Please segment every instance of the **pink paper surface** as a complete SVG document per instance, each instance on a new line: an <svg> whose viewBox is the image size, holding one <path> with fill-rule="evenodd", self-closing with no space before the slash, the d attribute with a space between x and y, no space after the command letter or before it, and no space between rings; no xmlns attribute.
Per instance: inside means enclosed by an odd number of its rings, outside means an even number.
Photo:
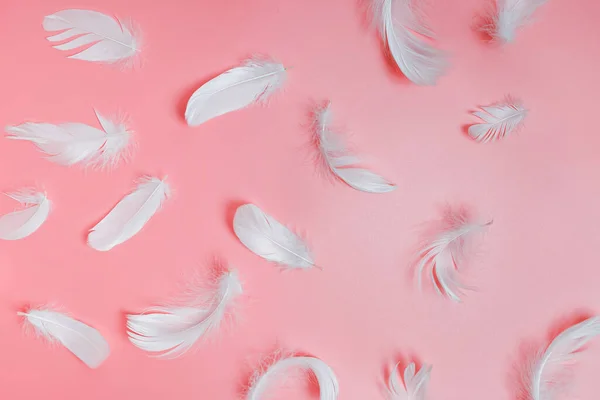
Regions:
<svg viewBox="0 0 600 400"><path fill-rule="evenodd" d="M519 399L516 375L530 349L543 348L559 328L600 311L598 248L600 244L600 135L596 124L600 84L600 3L592 0L550 1L535 14L535 21L518 33L516 43L501 48L486 43L471 29L488 2L477 0L431 0L427 15L443 49L449 51L451 67L436 87L416 87L390 67L360 5L351 0L170 0L2 0L0 8L0 46L2 50L0 125L16 125L28 121L97 123L93 111L126 114L136 134L137 148L131 162L110 172L61 167L44 159L31 143L0 141L0 190L8 191L32 185L45 190L55 207L40 230L24 240L0 243L0 399L236 399L260 358L279 348L311 354L325 360L338 374L342 400L384 398L383 383L390 365L399 360L432 363L431 399ZM188 276L206 273L215 257L237 268L246 288L236 322L227 324L216 336L179 360L154 360L127 342L124 316L175 296ZM420 293L409 270L423 224L438 218L444 205L466 205L483 219L495 219L471 265L469 280L479 288L457 305L437 295L429 285ZM141 65L129 71L66 58L66 54L52 48L41 25L44 16L68 8L91 9L135 21L144 37ZM256 106L189 128L182 117L188 97L204 82L256 53L269 54L291 68L284 93L275 96L267 107ZM313 104L331 100L335 120L371 168L399 185L394 193L379 195L365 194L324 178L315 168L308 114ZM306 237L322 270L284 272L249 252L234 236L231 225L235 207L250 201ZM96 252L86 245L86 233L133 187L134 180L144 174L167 176L175 194L136 237L106 253ZM54 304L103 332L113 351L102 367L92 371L64 349L23 334L16 312L29 304ZM530 111L524 130L499 143L477 145L464 134L465 126L476 121L468 111L502 99L506 95L518 96ZM594 399L600 362L600 343L593 343L574 370L574 398ZM292 382L285 399L315 399L319 395L307 382ZM15 203L5 197L0 202L0 213L12 211Z"/></svg>

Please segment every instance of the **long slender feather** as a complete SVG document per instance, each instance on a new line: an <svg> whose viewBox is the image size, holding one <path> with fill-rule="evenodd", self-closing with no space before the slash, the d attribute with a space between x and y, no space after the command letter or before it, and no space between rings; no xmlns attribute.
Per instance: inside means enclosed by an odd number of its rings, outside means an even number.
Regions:
<svg viewBox="0 0 600 400"><path fill-rule="evenodd" d="M140 41L131 28L120 21L109 16L95 11L76 9L67 9L45 17L43 23L43 28L49 32L61 32L47 38L50 42L64 42L53 47L62 51L78 50L75 54L68 56L70 58L94 62L107 63L128 62L141 51Z"/></svg>
<svg viewBox="0 0 600 400"><path fill-rule="evenodd" d="M537 8L545 4L548 0L496 0L496 11L491 26L487 29L492 37L504 43L508 43L514 41L518 29L529 22Z"/></svg>
<svg viewBox="0 0 600 400"><path fill-rule="evenodd" d="M471 125L468 129L468 133L475 141L484 143L501 139L518 130L522 125L528 111L517 101L512 100L508 100L499 104L482 107L480 112L479 110L472 113L484 122Z"/></svg>
<svg viewBox="0 0 600 400"><path fill-rule="evenodd" d="M319 383L320 395L320 400L334 400L338 398L339 394L339 385L334 372L326 363L319 359L313 357L298 356L280 359L270 366L260 375L255 375L247 394L246 400L260 400L265 398L264 394L271 385L275 381L286 371L293 369L299 369L307 371L314 375Z"/></svg>
<svg viewBox="0 0 600 400"><path fill-rule="evenodd" d="M273 262L289 267L305 269L315 266L312 256L308 247L301 238L287 228L272 217L261 210L256 206L252 204L246 204L239 207L236 211L233 223L234 230L237 236L244 245L250 250L261 257Z"/></svg>
<svg viewBox="0 0 600 400"><path fill-rule="evenodd" d="M22 210L13 212L0 216L0 239L5 240L16 240L24 238L30 235L38 229L46 220L50 212L51 204L45 194L41 192L36 192L30 189L26 189L18 192L8 194L9 197L28 207Z"/></svg>
<svg viewBox="0 0 600 400"><path fill-rule="evenodd" d="M153 177L144 177L140 181L136 189L125 197L109 212L107 216L94 226L88 235L88 243L90 247L100 251L107 251L129 239L139 232L150 219L160 208L163 203L170 195L170 189L166 181Z"/></svg>
<svg viewBox="0 0 600 400"><path fill-rule="evenodd" d="M48 155L50 160L61 165L70 166L79 163L88 166L114 166L127 157L127 149L131 142L131 133L124 124L114 122L95 111L97 117L102 129L95 128L81 123L68 123L57 125L45 123L25 123L21 125L6 128L7 138L15 140L24 140L34 143L43 152Z"/></svg>
<svg viewBox="0 0 600 400"><path fill-rule="evenodd" d="M46 339L51 342L58 342L70 351L90 368L96 368L101 365L109 355L110 351L109 345L100 333L95 329L62 313L46 309L38 308L40 309L30 309L25 312L18 312L17 314L24 317L25 321L26 327L32 327L38 336Z"/></svg>
<svg viewBox="0 0 600 400"><path fill-rule="evenodd" d="M329 104L323 108L319 109L315 112L316 125L315 123L315 139L322 158L327 167L334 175L353 188L360 191L372 193L386 193L395 190L396 186L379 175L372 172L366 169L355 166L360 163L360 159L354 155L350 153L336 133L331 128L332 113Z"/></svg>
<svg viewBox="0 0 600 400"><path fill-rule="evenodd" d="M373 0L374 14L379 27L380 33L392 57L404 75L415 84L422 85L434 85L446 68L445 54L430 44L431 38L431 33L428 28L424 26L417 16L417 12L413 9L415 0Z"/></svg>
<svg viewBox="0 0 600 400"><path fill-rule="evenodd" d="M286 77L286 68L281 64L266 60L254 59L249 59L241 66L229 70L207 82L194 92L188 102L185 113L186 122L191 126L197 126L211 119L230 112L244 108L256 102L264 102L284 84Z"/></svg>
<svg viewBox="0 0 600 400"><path fill-rule="evenodd" d="M235 299L242 294L242 285L236 271L227 271L218 278L216 290L210 296L208 302L202 304L200 295L189 305L182 307L155 307L140 315L127 315L127 324L129 339L135 346L158 357L176 357L182 355L191 348L201 338L218 329Z"/></svg>
<svg viewBox="0 0 600 400"><path fill-rule="evenodd" d="M388 383L388 389L392 400L425 400L432 367L429 365L423 365L415 375L416 368L415 363L411 363L404 369L404 385L400 382L399 376L400 374L398 370L399 364L396 365L390 375Z"/></svg>

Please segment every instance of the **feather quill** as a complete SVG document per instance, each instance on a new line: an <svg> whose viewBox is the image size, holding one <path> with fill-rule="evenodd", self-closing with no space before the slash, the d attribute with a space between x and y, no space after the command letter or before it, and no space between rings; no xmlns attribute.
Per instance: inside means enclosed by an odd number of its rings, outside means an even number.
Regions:
<svg viewBox="0 0 600 400"><path fill-rule="evenodd" d="M543 354L541 354L533 365L530 374L529 395L532 400L551 400L556 390L560 385L561 374L567 366L575 361L577 353L593 338L600 334L600 317L592 317L568 328L561 333L552 341Z"/></svg>
<svg viewBox="0 0 600 400"><path fill-rule="evenodd" d="M465 257L465 249L470 239L476 234L481 232L493 223L491 221L484 224L470 222L464 213L456 213L452 215L449 228L437 235L435 239L426 245L420 252L420 259L417 265L417 272L419 287L421 287L422 275L425 269L429 269L429 275L433 285L437 292L446 296L455 302L460 302L460 294L466 289L471 289L461 282L457 273L460 269L460 265Z"/></svg>
<svg viewBox="0 0 600 400"><path fill-rule="evenodd" d="M496 105L487 106L481 107L481 111L476 111L472 114L479 118L484 122L471 125L468 129L468 133L475 141L484 143L501 139L518 130L522 125L528 111L518 102L513 100L507 100L506 102Z"/></svg>
<svg viewBox="0 0 600 400"><path fill-rule="evenodd" d="M416 366L414 362L408 365L404 371L404 384L403 386L399 378L399 364L396 365L390 375L388 383L388 387L391 396L391 400L424 400L426 397L427 388L429 383L432 366L428 365L423 365L415 375Z"/></svg>
<svg viewBox="0 0 600 400"><path fill-rule="evenodd" d="M314 375L318 381L320 393L320 400L334 400L338 398L339 392L339 385L334 372L326 363L319 359L313 357L301 356L295 356L284 358L277 361L272 365L266 369L262 375L255 375L247 394L246 400L261 400L268 387L284 372L290 369L299 369L307 371Z"/></svg>
<svg viewBox="0 0 600 400"><path fill-rule="evenodd" d="M496 11L491 26L487 29L493 38L503 43L513 42L515 38L518 29L529 22L537 8L545 4L548 0L496 0Z"/></svg>
<svg viewBox="0 0 600 400"><path fill-rule="evenodd" d="M44 309L30 309L25 312L18 312L17 314L25 318L25 326L33 328L38 337L42 337L51 342L57 342L63 345L90 368L96 368L101 365L109 355L110 351L109 345L100 333L95 329L64 314L55 311Z"/></svg>
<svg viewBox="0 0 600 400"><path fill-rule="evenodd" d="M292 268L308 269L316 265L308 247L301 238L253 204L244 204L237 209L234 218L233 225L235 233L242 243L250 250L262 258Z"/></svg>
<svg viewBox="0 0 600 400"><path fill-rule="evenodd" d="M170 189L166 181L153 177L144 177L139 182L136 189L125 197L95 226L92 229L88 235L88 245L93 248L100 251L107 251L129 239L139 232L150 219L160 208L163 203L170 195Z"/></svg>
<svg viewBox="0 0 600 400"><path fill-rule="evenodd" d="M218 329L237 297L242 294L242 285L236 271L227 271L218 278L215 292L210 295L208 302L202 303L199 296L190 305L183 307L154 307L140 315L127 315L127 324L129 340L137 347L158 357L176 357L182 355L191 348L201 338Z"/></svg>
<svg viewBox="0 0 600 400"><path fill-rule="evenodd" d="M57 125L45 123L33 123L29 122L18 126L7 127L6 132L10 135L6 137L15 140L25 140L33 143L43 152L48 155L50 160L61 165L70 166L79 163L88 166L115 166L122 159L126 158L128 145L131 141L131 133L124 124L114 122L95 111L97 117L102 129L95 128L81 123L68 123Z"/></svg>
<svg viewBox="0 0 600 400"><path fill-rule="evenodd" d="M185 117L189 126L197 126L211 119L230 112L244 108L256 102L264 102L284 84L287 75L285 67L281 64L266 60L254 59L249 59L241 66L229 70L207 82L194 92L188 102L185 113Z"/></svg>
<svg viewBox="0 0 600 400"><path fill-rule="evenodd" d="M396 186L377 174L365 169L355 166L360 163L360 159L354 155L350 153L336 133L331 128L332 113L330 109L330 103L327 106L316 111L315 115L316 117L315 140L320 151L320 155L327 167L334 175L353 188L360 191L372 193L385 193L395 190Z"/></svg>
<svg viewBox="0 0 600 400"><path fill-rule="evenodd" d="M430 30L420 21L414 8L414 0L373 0L374 14L382 37L392 57L404 75L416 85L434 85L439 77L443 74L446 67L445 54L430 44L431 34Z"/></svg>
<svg viewBox="0 0 600 400"><path fill-rule="evenodd" d="M71 58L93 62L108 63L127 62L140 52L140 41L131 28L122 22L107 15L94 11L78 9L68 9L46 16L43 21L43 29L48 32L61 32L46 39L51 42L64 42L53 47L62 51L78 50L75 54L68 56Z"/></svg>
<svg viewBox="0 0 600 400"><path fill-rule="evenodd" d="M6 194L11 198L28 207L27 208L0 216L0 239L5 240L16 240L24 238L35 232L46 220L49 214L51 206L50 202L44 193L26 189L18 192Z"/></svg>

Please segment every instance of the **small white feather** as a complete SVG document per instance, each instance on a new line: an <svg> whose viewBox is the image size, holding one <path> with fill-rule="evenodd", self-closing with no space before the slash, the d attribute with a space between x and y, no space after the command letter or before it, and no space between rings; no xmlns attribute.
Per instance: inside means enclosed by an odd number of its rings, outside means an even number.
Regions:
<svg viewBox="0 0 600 400"><path fill-rule="evenodd" d="M288 267L306 269L315 266L312 256L308 247L301 238L269 215L265 213L253 204L244 204L237 209L234 218L233 225L236 235L247 248L259 256L268 260Z"/></svg>
<svg viewBox="0 0 600 400"><path fill-rule="evenodd" d="M25 312L18 312L17 314L25 318L26 327L32 327L35 331L37 335L46 339L51 342L58 342L64 346L82 361L90 368L96 368L101 365L109 355L110 351L109 345L100 333L95 329L64 314L54 311L43 309L30 309Z"/></svg>
<svg viewBox="0 0 600 400"><path fill-rule="evenodd" d="M254 59L249 59L241 66L229 70L207 82L194 92L188 102L185 114L186 122L191 126L197 126L211 119L230 112L244 108L256 102L264 102L284 84L287 75L285 67L281 64L266 60Z"/></svg>
<svg viewBox="0 0 600 400"><path fill-rule="evenodd" d="M46 220L50 212L51 204L44 192L37 192L27 189L14 193L6 194L11 198L28 207L22 210L10 213L0 216L0 239L5 240L16 240L24 238L35 232Z"/></svg>
<svg viewBox="0 0 600 400"><path fill-rule="evenodd" d="M315 139L320 152L321 157L328 168L334 175L353 188L360 191L371 193L386 193L395 190L396 186L379 175L372 172L366 169L355 166L360 163L360 159L349 152L349 151L338 136L331 128L332 113L330 109L330 103L327 106L315 112L316 121L315 134Z"/></svg>
<svg viewBox="0 0 600 400"><path fill-rule="evenodd" d="M80 123L67 123L56 125L45 123L25 123L21 125L6 128L7 138L15 140L25 140L33 143L43 152L48 155L50 160L61 165L70 166L78 163L88 166L115 166L122 159L126 158L128 145L131 141L131 133L124 124L114 122L104 117L96 111L96 115L103 130Z"/></svg>
<svg viewBox="0 0 600 400"><path fill-rule="evenodd" d="M430 44L432 34L417 17L417 12L413 9L415 0L373 0L374 10L374 15L378 24L381 36L385 42L392 57L404 75L415 84L422 85L434 85L446 68L445 54Z"/></svg>
<svg viewBox="0 0 600 400"><path fill-rule="evenodd" d="M75 54L68 56L71 58L93 62L110 63L129 61L140 52L140 40L133 33L131 28L120 21L109 16L95 11L76 9L67 9L45 17L43 23L43 28L48 32L61 32L47 38L50 42L64 42L53 47L62 51L78 50Z"/></svg>
<svg viewBox="0 0 600 400"><path fill-rule="evenodd" d="M545 4L548 0L496 0L496 10L491 27L488 29L491 36L501 42L506 43L514 41L518 28L528 23L533 15L537 8Z"/></svg>
<svg viewBox="0 0 600 400"><path fill-rule="evenodd" d="M472 114L479 118L484 122L471 125L468 129L468 133L475 141L484 143L501 139L512 133L516 132L522 125L528 111L518 102L513 100L509 100L500 104L481 107L482 111L476 111Z"/></svg>
<svg viewBox="0 0 600 400"><path fill-rule="evenodd" d="M415 375L416 367L414 362L412 362L404 369L404 384L403 386L399 378L400 373L398 370L399 364L396 365L390 375L388 383L388 388L390 392L391 400L425 400L432 367L429 365L423 365Z"/></svg>
<svg viewBox="0 0 600 400"><path fill-rule="evenodd" d="M274 381L278 380L283 373L291 369L299 369L307 371L315 376L319 385L320 393L320 400L334 400L338 398L339 394L339 385L334 372L326 363L319 359L313 357L301 356L295 356L278 360L264 371L261 375L257 375L254 377L246 397L247 400L260 400L265 398L264 394Z"/></svg>
<svg viewBox="0 0 600 400"><path fill-rule="evenodd" d="M218 329L234 301L243 291L237 272L233 271L227 271L218 278L217 287L205 303L198 294L192 303L184 307L155 307L140 315L127 315L127 324L129 339L136 347L160 357L176 357L182 355L187 351L200 339L206 337L209 333Z"/></svg>
<svg viewBox="0 0 600 400"><path fill-rule="evenodd" d="M94 226L88 235L88 243L90 247L100 251L107 251L129 239L139 232L150 219L160 208L162 204L170 195L170 189L167 183L163 180L153 177L144 177L139 182L136 189L125 197L111 210L107 216Z"/></svg>

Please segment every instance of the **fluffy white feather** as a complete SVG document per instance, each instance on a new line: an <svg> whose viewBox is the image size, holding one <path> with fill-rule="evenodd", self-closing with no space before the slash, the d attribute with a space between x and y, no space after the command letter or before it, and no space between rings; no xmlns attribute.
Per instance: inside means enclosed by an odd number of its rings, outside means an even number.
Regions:
<svg viewBox="0 0 600 400"><path fill-rule="evenodd" d="M94 226L88 235L88 243L90 247L100 251L107 251L129 239L139 232L150 219L160 208L163 203L170 195L170 189L167 183L163 180L153 177L144 177L139 182L136 189L125 197L111 210L107 216Z"/></svg>
<svg viewBox="0 0 600 400"><path fill-rule="evenodd" d="M26 189L18 192L7 194L11 198L28 207L27 208L0 216L0 239L5 240L16 240L24 238L35 232L46 220L50 212L51 204L49 200L43 192L36 192L30 189Z"/></svg>
<svg viewBox="0 0 600 400"><path fill-rule="evenodd" d="M247 394L246 400L260 400L265 398L264 394L271 385L275 381L285 372L291 369L299 369L307 371L315 376L319 384L321 400L334 400L338 398L339 392L339 387L337 379L334 372L326 363L319 359L313 357L299 356L280 359L270 366L260 375L255 375Z"/></svg>
<svg viewBox="0 0 600 400"><path fill-rule="evenodd" d="M449 222L449 227L438 235L435 239L426 245L420 252L420 259L417 265L417 270L419 285L421 288L422 275L426 267L429 271L429 275L433 285L438 292L448 297L454 301L460 302L460 295L464 289L469 289L469 287L462 283L459 278L458 273L461 263L464 259L467 245L472 236L483 231L487 227L493 222L482 224L470 222L466 214L458 212L451 214Z"/></svg>
<svg viewBox="0 0 600 400"><path fill-rule="evenodd" d="M434 85L446 68L445 54L430 43L432 34L419 19L416 12L413 8L415 0L373 0L374 14L382 37L385 42L392 57L404 75L415 84L422 85Z"/></svg>
<svg viewBox="0 0 600 400"><path fill-rule="evenodd" d="M130 60L140 52L140 41L133 33L131 28L120 21L109 16L95 11L76 9L67 9L45 17L43 23L43 28L48 32L61 32L47 38L50 42L64 42L54 46L54 48L63 51L79 50L74 54L68 57L92 62L113 63Z"/></svg>
<svg viewBox="0 0 600 400"><path fill-rule="evenodd" d="M43 152L48 155L50 160L61 165L71 166L78 163L88 166L114 166L127 155L127 150L131 140L131 133L124 124L114 122L96 112L97 117L102 129L95 128L81 123L67 123L56 125L45 123L25 123L21 125L6 128L9 139L29 141L33 143Z"/></svg>
<svg viewBox="0 0 600 400"><path fill-rule="evenodd" d="M355 166L360 163L360 159L356 156L350 153L336 133L331 128L332 113L329 104L321 109L317 110L315 114L316 118L315 139L319 149L321 157L328 168L333 174L353 188L363 192L376 193L385 193L395 190L396 186L379 175L372 172L366 169Z"/></svg>
<svg viewBox="0 0 600 400"><path fill-rule="evenodd" d="M256 206L252 204L246 204L239 207L236 211L233 223L235 233L242 243L250 250L261 257L273 262L293 268L300 268L305 269L315 266L312 256L308 247L301 238L269 215L265 213Z"/></svg>
<svg viewBox="0 0 600 400"><path fill-rule="evenodd" d="M207 82L194 92L188 102L185 114L186 122L191 126L197 126L211 119L230 112L244 108L256 102L264 102L284 84L287 75L285 67L281 64L266 60L249 59L241 66L229 70Z"/></svg>
<svg viewBox="0 0 600 400"><path fill-rule="evenodd" d="M33 328L37 335L46 339L51 342L56 342L60 343L86 364L89 368L96 368L101 365L109 355L110 351L109 345L100 333L95 329L64 314L55 311L44 309L30 309L25 312L18 312L17 314L25 318L25 326Z"/></svg>
<svg viewBox="0 0 600 400"><path fill-rule="evenodd" d="M592 317L582 322L570 327L558 335L550 344L545 351L536 361L532 366L530 373L530 378L529 395L532 400L551 400L558 387L560 387L562 374L566 368L575 361L577 354L589 340L600 334L600 317Z"/></svg>
<svg viewBox="0 0 600 400"><path fill-rule="evenodd" d="M496 0L496 13L493 17L492 25L488 30L492 37L504 43L512 42L515 38L517 29L529 22L536 9L547 2L547 0Z"/></svg>
<svg viewBox="0 0 600 400"><path fill-rule="evenodd" d="M136 347L160 357L176 357L182 355L188 350L201 338L218 329L235 299L242 294L242 285L236 271L227 271L219 277L215 291L210 294L208 301L197 295L192 303L183 307L155 307L139 315L127 315L127 324L129 339Z"/></svg>
<svg viewBox="0 0 600 400"><path fill-rule="evenodd" d="M501 139L514 132L521 127L528 111L518 102L513 100L509 100L505 102L495 105L481 107L481 111L476 111L472 114L479 118L484 122L471 125L468 129L468 133L475 141L484 143Z"/></svg>
<svg viewBox="0 0 600 400"><path fill-rule="evenodd" d="M415 363L411 363L404 369L404 385L400 382L399 376L400 372L398 371L399 365L396 365L390 375L388 383L388 387L391 396L391 400L424 400L426 397L427 388L429 383L432 366L428 365L423 365L415 375L416 368Z"/></svg>

